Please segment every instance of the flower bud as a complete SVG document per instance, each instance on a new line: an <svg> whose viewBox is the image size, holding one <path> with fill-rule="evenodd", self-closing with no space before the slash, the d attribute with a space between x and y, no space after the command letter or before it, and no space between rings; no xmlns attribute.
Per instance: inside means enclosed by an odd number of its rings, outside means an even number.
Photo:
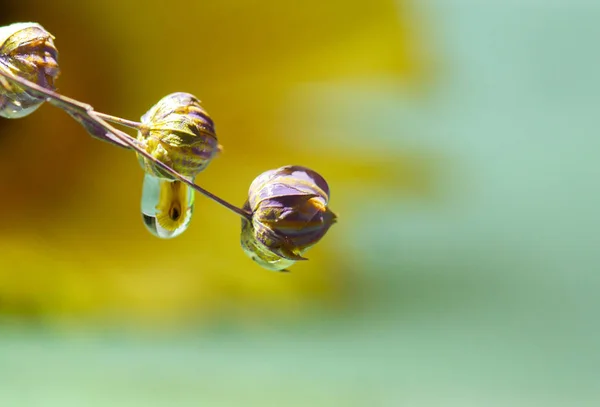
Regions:
<svg viewBox="0 0 600 407"><path fill-rule="evenodd" d="M326 182L318 173L305 167L297 166L287 166L265 172L256 178L252 183L249 190L249 197L243 208L252 213L252 222L242 219L241 245L246 254L260 265L271 270L282 271L299 260L306 260L302 255L322 238L336 220L336 215L328 209L329 188Z"/></svg>
<svg viewBox="0 0 600 407"><path fill-rule="evenodd" d="M0 65L1 69L48 89L55 90L54 83L60 72L58 65L58 52L53 41L54 37L40 25L36 23L16 23L11 25L0 27ZM0 116L7 118L18 118L26 116L36 110L45 100L12 83L0 75Z"/></svg>
<svg viewBox="0 0 600 407"><path fill-rule="evenodd" d="M146 113L141 119L143 127L138 133L137 139L143 144L143 148L150 154L182 175L192 180L206 167L220 148L218 144L213 122L209 115L202 107L199 100L191 94L185 93L173 93L163 98ZM139 162L146 172L162 179L175 180L172 176L156 165L138 154Z"/></svg>

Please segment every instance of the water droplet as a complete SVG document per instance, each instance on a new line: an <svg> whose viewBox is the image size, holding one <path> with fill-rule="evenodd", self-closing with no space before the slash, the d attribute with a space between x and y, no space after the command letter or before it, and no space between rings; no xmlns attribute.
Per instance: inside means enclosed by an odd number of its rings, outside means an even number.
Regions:
<svg viewBox="0 0 600 407"><path fill-rule="evenodd" d="M193 212L195 195L193 190L179 181L169 181L161 179L149 174L145 174L142 193L141 208L144 223L149 231L156 236L165 239L176 237L185 231L189 226Z"/></svg>
<svg viewBox="0 0 600 407"><path fill-rule="evenodd" d="M0 117L11 119L16 119L24 117L34 112L42 105L44 101L40 99L35 99L23 93L21 97L27 100L27 103L22 103L16 100L6 97L2 94L2 89L0 89Z"/></svg>

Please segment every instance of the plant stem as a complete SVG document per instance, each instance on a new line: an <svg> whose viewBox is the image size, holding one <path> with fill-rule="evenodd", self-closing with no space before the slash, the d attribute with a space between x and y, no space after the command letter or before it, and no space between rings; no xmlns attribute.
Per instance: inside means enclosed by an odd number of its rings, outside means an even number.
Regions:
<svg viewBox="0 0 600 407"><path fill-rule="evenodd" d="M251 214L236 206L222 199L199 186L170 167L154 157L136 144L134 140L130 139L126 133L114 128L107 123L94 111L91 111L87 113L100 124L101 124L108 129L138 153L147 159L151 161L176 178L208 198L218 203L229 210L246 219L251 220Z"/></svg>
<svg viewBox="0 0 600 407"><path fill-rule="evenodd" d="M53 105L62 109L84 126L88 132L96 137L121 147L129 148L129 145L120 141L117 137L108 132L108 133L99 134L88 126L90 124L100 125L97 123L93 123L87 112L94 110L91 106L53 91L40 86L37 84L15 75L0 61L0 76L27 89L29 93L41 98L47 101ZM102 126L98 126L105 131L107 130Z"/></svg>
<svg viewBox="0 0 600 407"><path fill-rule="evenodd" d="M125 119L119 117L113 116L99 112L95 112L97 116L106 121L122 125L126 127L133 128L131 129L141 130L146 127L146 126L139 122L132 121Z"/></svg>
<svg viewBox="0 0 600 407"><path fill-rule="evenodd" d="M40 86L23 78L13 75L0 61L0 75L8 80L25 88L30 92L48 101L52 104L64 110L73 117L78 118L84 118L86 122L92 123L107 132L107 137L110 135L109 139L117 145L129 147L167 172L196 191L226 208L247 220L251 220L252 214L222 199L206 190L183 176L147 152L136 143L136 140L126 133L113 127L103 119L106 115L94 111L93 107Z"/></svg>

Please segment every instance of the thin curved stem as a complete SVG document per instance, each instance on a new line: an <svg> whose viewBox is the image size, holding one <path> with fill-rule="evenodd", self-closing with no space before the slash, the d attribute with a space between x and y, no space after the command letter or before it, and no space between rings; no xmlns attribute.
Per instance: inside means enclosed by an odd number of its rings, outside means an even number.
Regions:
<svg viewBox="0 0 600 407"><path fill-rule="evenodd" d="M170 167L154 157L136 144L134 140L130 139L126 133L114 128L107 123L94 111L91 111L87 113L94 118L106 128L111 130L114 134L138 153L181 181L203 195L209 198L242 217L249 220L251 219L251 214L236 206L222 199L199 186L174 170Z"/></svg>
<svg viewBox="0 0 600 407"><path fill-rule="evenodd" d="M122 147L127 147L132 149L164 170L171 175L192 188L196 191L226 208L247 220L251 220L251 214L244 210L222 199L206 190L183 176L161 161L157 159L140 147L135 139L126 133L113 127L102 118L108 115L96 112L91 105L85 104L47 89L27 80L14 75L0 62L0 75L8 80L25 88L31 93L33 93L65 111L83 125L90 134L100 137L99 130L103 130L105 137L113 143Z"/></svg>
<svg viewBox="0 0 600 407"><path fill-rule="evenodd" d="M96 116L97 116L108 122L119 124L133 129L140 130L144 129L146 126L140 122L133 121L114 116L99 112L96 112Z"/></svg>
<svg viewBox="0 0 600 407"><path fill-rule="evenodd" d="M6 79L28 90L28 92L47 101L53 105L62 109L82 125L92 136L120 147L130 148L128 144L121 142L119 139L97 123L93 123L89 117L88 112L93 110L92 106L60 94L54 91L45 88L35 83L14 75L0 60L0 75Z"/></svg>

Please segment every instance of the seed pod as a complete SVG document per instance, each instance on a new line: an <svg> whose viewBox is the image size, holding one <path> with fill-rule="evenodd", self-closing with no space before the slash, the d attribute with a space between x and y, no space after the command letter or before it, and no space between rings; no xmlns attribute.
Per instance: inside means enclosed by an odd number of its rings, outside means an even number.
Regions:
<svg viewBox="0 0 600 407"><path fill-rule="evenodd" d="M252 213L252 222L242 219L241 245L246 254L261 266L271 270L282 271L299 260L306 260L302 255L322 238L336 220L336 215L327 208L329 197L329 188L326 182L318 173L305 167L297 166L287 166L265 172L256 178L250 186L248 199L243 208Z"/></svg>
<svg viewBox="0 0 600 407"><path fill-rule="evenodd" d="M36 23L16 23L11 25L0 27L0 69L10 72L14 75L30 81L50 90L55 90L54 83L60 73L58 65L58 52L53 41L54 37L40 25ZM7 118L21 118L35 111L45 100L41 97L37 96L14 84L0 75L0 116Z"/></svg>
<svg viewBox="0 0 600 407"><path fill-rule="evenodd" d="M214 123L208 114L202 107L199 100L193 95L186 93L173 93L163 98L146 113L141 119L143 126L138 133L137 139L142 143L144 149L150 154L182 175L192 180L205 168L220 149L214 129ZM168 180L175 180L172 176L142 156L138 154L138 160L146 172L160 178Z"/></svg>

